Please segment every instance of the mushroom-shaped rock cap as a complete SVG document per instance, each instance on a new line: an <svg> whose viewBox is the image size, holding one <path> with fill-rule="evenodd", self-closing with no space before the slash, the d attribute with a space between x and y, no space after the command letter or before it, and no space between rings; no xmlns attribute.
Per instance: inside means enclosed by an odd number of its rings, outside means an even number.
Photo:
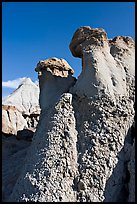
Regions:
<svg viewBox="0 0 137 204"><path fill-rule="evenodd" d="M41 72L45 70L52 73L52 75L64 77L67 77L68 76L68 72L69 73L73 74L74 72L74 71L71 67L67 62L67 61L61 58L57 58L53 57L55 58L50 58L46 60L43 60L39 61L35 69L36 72Z"/></svg>
<svg viewBox="0 0 137 204"><path fill-rule="evenodd" d="M76 30L71 41L70 46L69 46L73 56L81 58L83 53L82 53L85 49L86 51L90 50L92 45L99 46L103 47L105 41L108 42L107 34L106 33L104 29L100 28L92 28L89 26L83 26Z"/></svg>

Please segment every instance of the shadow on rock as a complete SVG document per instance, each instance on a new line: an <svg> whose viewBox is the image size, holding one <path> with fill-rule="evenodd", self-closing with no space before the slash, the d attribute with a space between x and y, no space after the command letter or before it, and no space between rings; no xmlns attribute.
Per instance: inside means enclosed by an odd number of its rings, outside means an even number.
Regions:
<svg viewBox="0 0 137 204"><path fill-rule="evenodd" d="M132 176L129 167L129 163L134 162L131 160L134 160L132 153L134 146L133 144L134 140L135 133L134 130L134 123L129 129L127 133L127 135L125 139L124 145L120 152L117 154L118 162L112 173L112 174L106 183L104 194L105 199L104 202L129 202L129 197L130 199L134 200L134 198L130 198L131 197L130 193L136 189L134 189L135 185L135 181L133 181L131 189L130 190L131 181L132 183L132 178L130 178L135 176L133 174ZM132 166L132 168L135 168L135 166Z"/></svg>
<svg viewBox="0 0 137 204"><path fill-rule="evenodd" d="M32 130L28 129L22 129L24 130L20 130L17 132L17 136L16 136L18 140L27 140L31 141L34 133Z"/></svg>

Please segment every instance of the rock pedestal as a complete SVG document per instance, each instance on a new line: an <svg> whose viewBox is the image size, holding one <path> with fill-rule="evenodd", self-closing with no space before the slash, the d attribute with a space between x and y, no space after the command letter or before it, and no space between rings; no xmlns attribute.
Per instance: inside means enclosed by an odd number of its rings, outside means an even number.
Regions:
<svg viewBox="0 0 137 204"><path fill-rule="evenodd" d="M70 66L66 61L67 60L56 58L50 58L47 60L43 60L38 63L36 68L35 71L37 71L39 76L40 94L40 105L41 109L49 108L50 107L54 104L55 106L55 104L60 97L62 93L67 92L71 86L75 83L75 78L71 76L74 72L72 68Z"/></svg>

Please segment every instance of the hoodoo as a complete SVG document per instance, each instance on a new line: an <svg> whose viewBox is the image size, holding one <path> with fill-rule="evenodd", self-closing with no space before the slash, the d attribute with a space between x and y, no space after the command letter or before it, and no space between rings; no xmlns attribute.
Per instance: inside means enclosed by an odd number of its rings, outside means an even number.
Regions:
<svg viewBox="0 0 137 204"><path fill-rule="evenodd" d="M48 108L48 107L53 105L60 98L61 94L68 91L71 86L75 83L75 78L71 75L73 75L74 71L67 62L66 60L57 58L53 57L55 58L50 58L46 60L42 60L38 63L36 68L35 69L36 72L38 72L40 89L40 105L41 109Z"/></svg>
<svg viewBox="0 0 137 204"><path fill-rule="evenodd" d="M70 49L73 56L82 58L82 71L77 80L72 76L73 71L66 61L56 58L51 58L38 63L36 69L39 73L40 93L40 105L42 109L38 126L26 155L23 167L12 192L6 201L19 202L23 201L46 202L126 202L135 201L135 168L134 145L135 139L134 126L135 80L135 48L134 41L129 37L119 36L113 39L108 40L106 32L100 28L92 28L88 26L84 26L79 28L75 33L70 44Z"/></svg>
<svg viewBox="0 0 137 204"><path fill-rule="evenodd" d="M127 96L127 82L126 78L130 73L130 78L134 78L135 72L134 66L135 62L134 55L134 41L129 37L117 37L110 41L108 40L106 32L102 29L92 28L88 26L79 28L75 33L70 44L70 49L73 55L73 56L82 58L82 72L73 90L79 95L86 95L87 97L91 97L96 95L100 97L103 93L115 101L118 96Z"/></svg>

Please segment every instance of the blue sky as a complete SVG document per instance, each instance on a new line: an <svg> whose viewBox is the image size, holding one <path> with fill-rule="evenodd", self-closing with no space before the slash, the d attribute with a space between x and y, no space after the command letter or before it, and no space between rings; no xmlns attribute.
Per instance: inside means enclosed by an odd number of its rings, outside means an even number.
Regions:
<svg viewBox="0 0 137 204"><path fill-rule="evenodd" d="M74 76L78 76L81 71L81 59L73 57L69 49L69 45L72 37L77 28L81 26L90 26L94 28L105 28L109 39L119 35L130 36L134 39L135 37L135 2L7 2L3 2L2 5L2 82L3 80L2 93L5 96L12 92L24 77L30 77L33 81L37 81L37 74L34 70L39 60L43 60L52 57L57 57L66 59L70 65L71 65L75 72Z"/></svg>

